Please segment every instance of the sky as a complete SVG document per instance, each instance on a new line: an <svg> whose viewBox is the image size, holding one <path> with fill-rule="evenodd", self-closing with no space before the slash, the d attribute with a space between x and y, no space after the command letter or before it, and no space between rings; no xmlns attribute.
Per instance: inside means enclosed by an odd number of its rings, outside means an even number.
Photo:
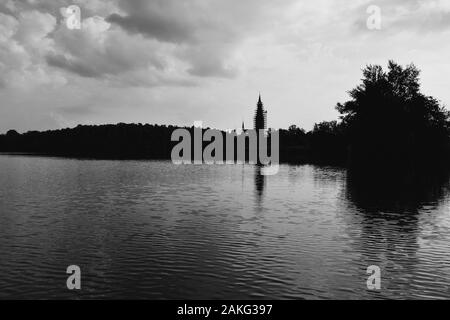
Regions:
<svg viewBox="0 0 450 320"><path fill-rule="evenodd" d="M308 130L317 122L339 119L335 105L348 99L348 92L360 82L362 68L368 64L386 65L390 58L403 65L414 63L421 71L422 92L437 98L445 105L450 104L450 0L316 0L312 1L300 0L0 0L0 134L12 128L20 132L74 127L79 124L134 123L193 125L194 121L203 121L204 126L222 129L239 128L243 120L250 128L259 92L268 113L268 127L285 128L293 124ZM75 28L65 10L73 4L80 8L80 29Z"/></svg>

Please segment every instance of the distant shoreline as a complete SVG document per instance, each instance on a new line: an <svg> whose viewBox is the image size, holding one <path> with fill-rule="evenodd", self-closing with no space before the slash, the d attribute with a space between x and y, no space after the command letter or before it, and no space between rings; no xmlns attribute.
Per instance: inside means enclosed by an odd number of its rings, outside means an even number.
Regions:
<svg viewBox="0 0 450 320"><path fill-rule="evenodd" d="M160 158L138 157L117 157L112 156L108 157L104 156L80 155L72 154L48 153L38 152L14 152L0 151L0 156L4 155L9 156L16 156L39 157L46 157L66 159L85 160L95 160L128 161L171 161L171 158ZM291 161L284 160L286 161L280 161L281 164L306 165L331 166L337 167L341 167L346 168L342 165L329 165L304 161L297 161L289 160ZM247 161L246 164L250 164Z"/></svg>

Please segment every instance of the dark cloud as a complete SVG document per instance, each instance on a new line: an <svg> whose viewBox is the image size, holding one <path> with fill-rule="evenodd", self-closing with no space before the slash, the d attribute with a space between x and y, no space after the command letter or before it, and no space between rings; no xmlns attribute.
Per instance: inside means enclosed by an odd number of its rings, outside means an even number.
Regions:
<svg viewBox="0 0 450 320"><path fill-rule="evenodd" d="M223 44L218 44L214 48L207 45L199 45L190 47L181 53L183 58L191 62L191 67L187 70L189 74L200 77L212 77L231 78L236 76L238 72L236 67L232 65L227 65L226 61L228 56L233 49L234 48Z"/></svg>
<svg viewBox="0 0 450 320"><path fill-rule="evenodd" d="M267 18L272 14L274 7L278 6L282 7L288 5L291 1L248 0L244 2L233 0L222 1L218 0L200 1L172 0L137 0L127 1L123 0L118 2L121 13L115 13L107 17L106 21L119 26L132 35L136 34L165 43L171 43L177 46L177 57L190 65L187 70L189 74L199 77L218 77L229 78L237 75L237 66L231 66L230 60L239 44L246 38L264 30L271 20Z"/></svg>
<svg viewBox="0 0 450 320"><path fill-rule="evenodd" d="M124 29L132 33L140 33L157 39L161 41L179 43L189 42L194 40L194 38L189 27L186 25L175 20L171 21L161 16L152 17L140 15L136 16L122 16L118 14L112 14L105 20L111 23L114 23L120 26Z"/></svg>
<svg viewBox="0 0 450 320"><path fill-rule="evenodd" d="M216 11L216 18L213 14L214 9L219 9L216 0L203 4L199 2L191 2L168 0L155 0L149 1L136 0L119 2L120 7L125 13L121 15L116 13L109 16L106 21L117 25L131 34L136 34L165 43L171 43L178 46L176 54L177 58L188 63L187 72L191 75L199 77L222 77L227 78L232 77L236 74L234 69L225 66L230 53L239 40L239 36L218 17L223 14L224 10ZM235 20L235 24L242 24L242 21Z"/></svg>
<svg viewBox="0 0 450 320"><path fill-rule="evenodd" d="M0 5L0 13L3 13L7 15L14 16L14 12L9 8L8 7L6 4L6 1L5 3L1 2Z"/></svg>
<svg viewBox="0 0 450 320"><path fill-rule="evenodd" d="M137 34L142 35L147 38L155 39L161 42L172 43L180 46L177 53L177 57L183 61L187 61L191 66L186 71L191 75L201 77L220 77L229 78L235 75L235 70L225 67L225 61L237 40L230 31L224 30L217 30L217 27L200 17L194 22L188 18L189 14L185 12L187 15L180 14L180 10L175 13L170 6L162 6L157 9L153 6L149 5L141 12L137 12L135 7L129 15L112 14L105 20L121 27L132 35ZM222 41L223 39L228 45L223 46Z"/></svg>
<svg viewBox="0 0 450 320"><path fill-rule="evenodd" d="M192 40L197 28L200 27L200 21L204 19L198 13L202 12L201 8L194 2L188 4L183 0L174 1L174 0L133 0L129 1L119 1L119 6L125 14L121 15L116 13L109 16L106 20L119 25L123 28L131 32L140 33L149 37L153 37L161 41L170 42L188 42Z"/></svg>
<svg viewBox="0 0 450 320"><path fill-rule="evenodd" d="M61 54L51 54L46 56L46 62L51 66L59 68L79 75L79 76L91 78L99 77L103 74L95 70L94 66L86 66L83 62L72 59L67 58Z"/></svg>
<svg viewBox="0 0 450 320"><path fill-rule="evenodd" d="M196 76L203 77L214 77L231 78L236 77L237 73L236 69L228 68L224 66L219 63L214 63L213 61L208 63L201 63L194 65L194 67L188 69L189 74Z"/></svg>

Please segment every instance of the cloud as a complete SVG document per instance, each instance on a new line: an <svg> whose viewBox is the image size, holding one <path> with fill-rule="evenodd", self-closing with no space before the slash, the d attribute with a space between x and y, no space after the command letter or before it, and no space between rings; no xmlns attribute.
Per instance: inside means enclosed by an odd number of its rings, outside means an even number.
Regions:
<svg viewBox="0 0 450 320"><path fill-rule="evenodd" d="M37 50L38 54L43 52L52 45L52 40L47 36L56 28L56 18L48 13L43 13L36 11L26 11L19 14L18 23L18 27L14 35L14 39L29 50Z"/></svg>
<svg viewBox="0 0 450 320"><path fill-rule="evenodd" d="M131 33L140 33L154 37L159 40L163 41L181 43L189 42L195 40L188 25L185 25L174 19L172 22L159 16L153 17L149 17L144 14L139 14L135 16L122 16L116 13L114 13L107 18L107 22L115 23Z"/></svg>
<svg viewBox="0 0 450 320"><path fill-rule="evenodd" d="M7 0L0 3L0 13L3 13L7 15L12 15L14 8L15 10L15 5L13 1L11 0Z"/></svg>
<svg viewBox="0 0 450 320"><path fill-rule="evenodd" d="M78 60L72 59L65 56L61 54L50 54L46 56L47 63L51 66L57 67L77 74L83 77L98 77L102 74L98 72L93 68L89 66Z"/></svg>
<svg viewBox="0 0 450 320"><path fill-rule="evenodd" d="M170 43L176 45L176 56L190 65L187 71L190 75L201 77L217 77L228 78L236 76L240 67L234 63L234 57L241 43L251 36L269 30L272 24L278 20L276 13L292 3L292 0L284 1L253 0L241 1L231 0L227 1L213 0L208 1L198 0L189 1L181 0L155 0L149 1L143 0L127 1L121 0L118 4L122 12L110 15L106 20L111 23L119 26L131 34L136 34L165 43Z"/></svg>
<svg viewBox="0 0 450 320"><path fill-rule="evenodd" d="M36 85L55 83L61 83L65 80L58 75L46 71L46 64L41 58L47 51L53 42L48 36L54 29L56 25L56 20L52 15L35 11L26 11L18 14L17 18L11 15L0 13L0 86L5 87L14 87L25 88Z"/></svg>
<svg viewBox="0 0 450 320"><path fill-rule="evenodd" d="M394 35L401 32L410 33L426 33L446 31L450 28L450 2L445 0L379 0L375 2L365 2L356 8L353 14L356 18L353 25L355 31L363 32L367 32L366 22L368 15L364 13L370 4L376 5L381 9L382 29L384 35Z"/></svg>
<svg viewBox="0 0 450 320"><path fill-rule="evenodd" d="M55 42L54 51L46 56L46 60L49 65L75 74L82 77L95 78L128 85L148 86L165 85L183 85L191 82L187 79L185 69L187 68L174 54L175 46L168 44L162 44L155 40L146 39L139 35L130 36L121 29L113 27L101 17L96 16L88 18L83 21L81 30L69 30L65 28L60 28L52 35Z"/></svg>
<svg viewBox="0 0 450 320"><path fill-rule="evenodd" d="M58 83L70 81L74 83L79 81L77 77L92 78L108 82L115 86L125 85L126 86L193 85L195 81L189 78L189 64L184 62L176 52L176 46L146 38L138 34L130 35L121 28L112 25L99 15L88 16L96 12L109 15L112 10L118 10L115 0L107 1L94 0L96 1L76 0L71 2L82 6L82 30L71 30L67 28L60 12L61 7L72 3L65 0L59 2L44 0L27 1L2 3L0 25L0 72L0 86L24 86L50 82L54 80Z"/></svg>
<svg viewBox="0 0 450 320"><path fill-rule="evenodd" d="M107 18L108 21L119 25L126 30L132 33L139 33L159 40L163 42L184 43L191 42L197 40L197 31L202 28L206 27L207 20L205 18L204 12L207 5L201 5L200 1L190 1L192 2L168 0L164 1L158 0L147 1L143 0L135 0L131 1L119 1L119 7L125 14L114 13Z"/></svg>
<svg viewBox="0 0 450 320"><path fill-rule="evenodd" d="M342 1L319 0L311 3L288 0L248 0L244 2L236 0L72 0L30 0L18 1L6 0L0 4L0 12L3 18L0 24L2 36L0 48L3 61L0 85L20 84L24 85L34 77L37 83L76 81L76 77L96 79L109 82L114 85L141 86L177 85L192 85L203 78L233 78L245 71L240 59L245 43L250 39L273 37L269 45L284 42L301 52L307 48L328 47L331 57L343 49L346 44L351 48L356 46L349 39L356 37L378 37L405 31L426 32L446 30L450 23L450 6L447 0L379 0L376 4L382 8L383 31L369 34L366 25L367 14L365 10L372 1L360 0L344 5ZM80 31L67 29L59 12L60 8L74 3L82 8L83 27Z"/></svg>
<svg viewBox="0 0 450 320"><path fill-rule="evenodd" d="M130 1L116 0L93 1L81 0L62 0L58 2L47 0L29 0L18 2L11 2L1 7L13 12L11 16L19 21L13 35L14 40L32 60L28 69L38 68L43 76L47 73L71 81L77 81L76 77L97 79L117 85L143 86L174 85L192 85L202 78L232 78L237 76L242 68L239 63L239 47L246 39L259 32L265 32L277 18L277 12L293 1L248 0L244 3L239 1L199 0L188 1L160 0L134 0ZM83 20L81 30L69 30L65 25L59 9L70 4L80 5ZM11 43L5 46L13 48L15 44Z"/></svg>
<svg viewBox="0 0 450 320"><path fill-rule="evenodd" d="M236 76L238 72L237 64L233 64L231 61L232 57L233 46L223 44L219 44L215 46L203 45L199 45L186 48L178 54L184 59L189 61L191 66L188 68L187 72L192 75L200 77L211 77L232 78Z"/></svg>

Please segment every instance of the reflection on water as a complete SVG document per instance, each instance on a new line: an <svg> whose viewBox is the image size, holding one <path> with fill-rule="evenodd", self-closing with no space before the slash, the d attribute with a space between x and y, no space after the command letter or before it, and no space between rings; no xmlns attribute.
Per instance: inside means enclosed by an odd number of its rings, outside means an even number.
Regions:
<svg viewBox="0 0 450 320"><path fill-rule="evenodd" d="M338 298L450 298L450 224L448 176L442 176L440 180L416 181L401 186L386 182L377 183L354 178L341 168L283 165L276 176L263 176L259 166L175 166L169 162L133 161L93 161L0 155L0 298L237 298L300 298L315 299ZM72 264L80 265L82 272L82 290L76 293L66 290L66 267ZM381 289L378 293L366 289L366 267L374 264L380 266L382 273Z"/></svg>
<svg viewBox="0 0 450 320"><path fill-rule="evenodd" d="M412 181L397 183L403 179L396 177L391 177L389 182L385 179L359 179L348 174L346 191L349 209L354 215L346 217L352 225L356 222L360 227L354 245L356 250L361 253L360 257L367 265L378 264L384 271L384 286L389 288L389 298L433 298L450 296L448 276L450 269L450 262L449 255L443 252L448 251L449 229L449 212L448 208L449 178L448 173L442 172L440 176L434 178L427 176L417 177Z"/></svg>
<svg viewBox="0 0 450 320"><path fill-rule="evenodd" d="M263 196L265 181L265 175L262 174L262 166L260 165L255 165L255 172L254 176L255 182L255 197L258 204L259 205L261 205L262 198Z"/></svg>

